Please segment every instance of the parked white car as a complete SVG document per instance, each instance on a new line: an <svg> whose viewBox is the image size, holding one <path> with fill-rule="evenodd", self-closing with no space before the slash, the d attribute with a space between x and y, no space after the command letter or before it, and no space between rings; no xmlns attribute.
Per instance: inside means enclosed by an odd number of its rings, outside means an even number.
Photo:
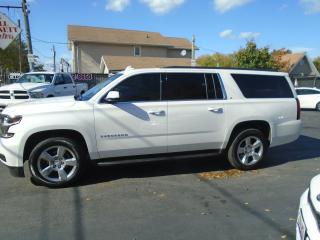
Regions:
<svg viewBox="0 0 320 240"><path fill-rule="evenodd" d="M320 111L320 89L314 88L296 88L296 89L300 103L301 103L301 108L306 109L314 109L318 111Z"/></svg>
<svg viewBox="0 0 320 240"><path fill-rule="evenodd" d="M73 95L71 96L82 94L88 90L88 86L84 83L78 84L75 83L70 74L66 73L40 72L31 72L23 75L16 81L16 83L0 87L0 112L6 107L11 104L23 102L31 98L44 98L53 97L64 96Z"/></svg>
<svg viewBox="0 0 320 240"><path fill-rule="evenodd" d="M22 175L24 162L28 161L32 177L36 182L48 186L61 186L77 180L85 169L86 163L94 163L102 166L122 163L179 158L188 155L194 157L226 153L232 166L244 170L256 168L265 158L268 148L292 142L299 138L301 126L299 102L291 81L286 73L230 69L176 68L157 68L153 69L128 69L113 76L88 91L77 99L69 97L31 101L6 108L1 116L0 160L8 166L13 174Z"/></svg>
<svg viewBox="0 0 320 240"><path fill-rule="evenodd" d="M301 197L297 220L296 229L296 240L320 240L320 174L311 180L309 188L305 191Z"/></svg>

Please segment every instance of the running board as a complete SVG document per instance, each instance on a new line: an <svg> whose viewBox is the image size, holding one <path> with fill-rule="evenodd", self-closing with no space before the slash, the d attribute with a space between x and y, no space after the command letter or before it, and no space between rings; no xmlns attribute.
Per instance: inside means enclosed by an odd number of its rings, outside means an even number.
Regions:
<svg viewBox="0 0 320 240"><path fill-rule="evenodd" d="M207 151L203 153L195 152L197 153L191 153L185 154L187 153L180 154L158 155L140 156L117 158L113 158L95 161L98 166L109 166L121 164L140 163L162 161L181 160L185 160L193 158L202 158L216 156L222 153L219 149L218 151L213 151L209 152Z"/></svg>

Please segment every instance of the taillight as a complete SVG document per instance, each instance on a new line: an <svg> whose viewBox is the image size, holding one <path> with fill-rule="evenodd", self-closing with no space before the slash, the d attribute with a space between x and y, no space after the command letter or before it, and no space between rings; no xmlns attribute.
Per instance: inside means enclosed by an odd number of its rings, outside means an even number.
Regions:
<svg viewBox="0 0 320 240"><path fill-rule="evenodd" d="M300 120L301 116L301 107L300 102L298 98L296 98L297 106L297 120Z"/></svg>

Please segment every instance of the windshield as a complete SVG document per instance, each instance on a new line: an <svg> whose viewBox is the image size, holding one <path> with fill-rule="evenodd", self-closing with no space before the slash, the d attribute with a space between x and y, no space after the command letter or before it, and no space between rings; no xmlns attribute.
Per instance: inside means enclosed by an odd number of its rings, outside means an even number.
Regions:
<svg viewBox="0 0 320 240"><path fill-rule="evenodd" d="M51 83L53 79L54 75L55 74L24 74L15 82L18 83Z"/></svg>
<svg viewBox="0 0 320 240"><path fill-rule="evenodd" d="M116 74L108 78L106 81L99 84L89 90L79 97L78 100L85 101L89 100L90 99L104 88L111 83L123 75L123 74L118 73L120 74Z"/></svg>

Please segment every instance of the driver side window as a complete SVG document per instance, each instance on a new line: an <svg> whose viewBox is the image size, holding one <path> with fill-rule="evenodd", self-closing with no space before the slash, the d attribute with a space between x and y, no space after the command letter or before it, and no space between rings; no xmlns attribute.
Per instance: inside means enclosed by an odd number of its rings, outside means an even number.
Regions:
<svg viewBox="0 0 320 240"><path fill-rule="evenodd" d="M61 74L57 74L55 78L55 85L60 85L65 84L65 81Z"/></svg>
<svg viewBox="0 0 320 240"><path fill-rule="evenodd" d="M160 93L161 85L160 76L159 72L154 74L143 74L130 77L122 82L112 89L112 91L118 91L120 96L119 102L129 102L152 101L160 101Z"/></svg>

